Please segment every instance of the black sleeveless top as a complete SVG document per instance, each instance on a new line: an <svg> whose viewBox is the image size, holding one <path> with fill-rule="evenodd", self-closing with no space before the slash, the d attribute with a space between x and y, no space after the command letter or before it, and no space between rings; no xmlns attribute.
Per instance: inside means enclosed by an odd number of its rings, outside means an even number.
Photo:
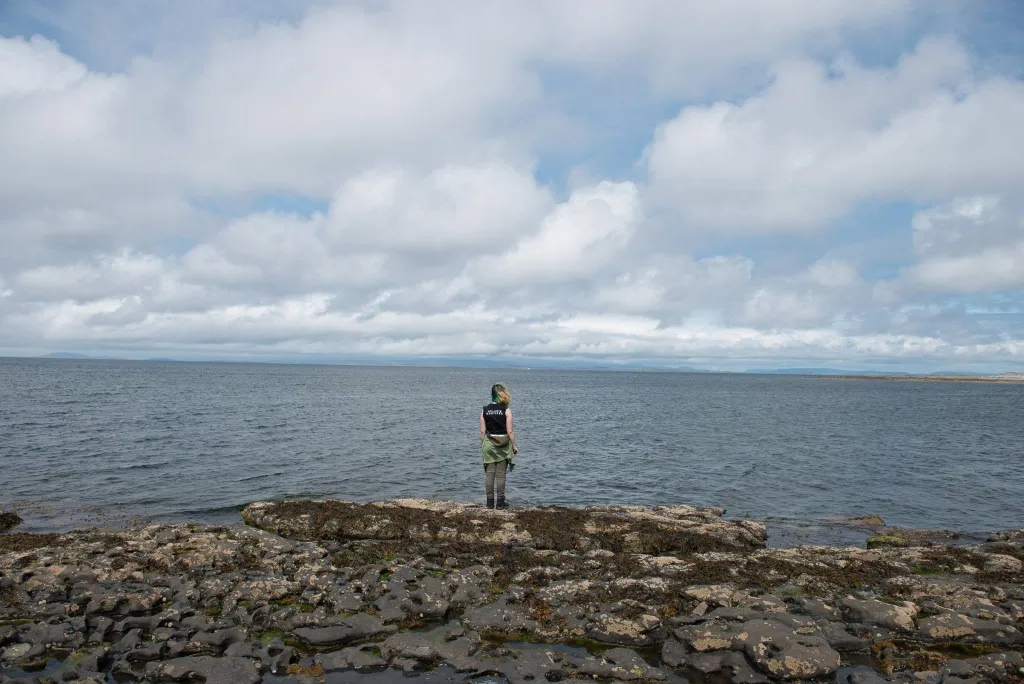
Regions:
<svg viewBox="0 0 1024 684"><path fill-rule="evenodd" d="M507 434L506 419L506 413L507 407L501 404L496 403L492 403L483 407L483 414L485 422L485 429L488 434L499 435L503 435Z"/></svg>

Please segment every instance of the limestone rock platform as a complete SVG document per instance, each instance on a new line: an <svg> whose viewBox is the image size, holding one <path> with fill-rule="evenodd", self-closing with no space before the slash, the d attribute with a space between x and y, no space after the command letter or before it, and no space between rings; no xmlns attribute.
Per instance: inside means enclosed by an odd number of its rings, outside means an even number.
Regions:
<svg viewBox="0 0 1024 684"><path fill-rule="evenodd" d="M244 509L243 518L249 525L296 540L394 540L456 542L503 545L510 544L540 550L610 551L614 553L675 554L721 551L748 551L766 547L766 525L756 521L723 519L723 508L683 506L594 506L582 508L536 507L494 510L474 504L422 499L401 499L367 503L331 499L318 501L255 502Z"/></svg>

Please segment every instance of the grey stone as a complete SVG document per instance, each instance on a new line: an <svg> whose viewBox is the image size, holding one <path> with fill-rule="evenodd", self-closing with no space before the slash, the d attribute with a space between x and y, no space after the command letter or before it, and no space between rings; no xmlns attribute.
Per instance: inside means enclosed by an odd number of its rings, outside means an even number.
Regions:
<svg viewBox="0 0 1024 684"><path fill-rule="evenodd" d="M197 614L185 618L181 620L181 626L190 630L207 631L214 625L205 615Z"/></svg>
<svg viewBox="0 0 1024 684"><path fill-rule="evenodd" d="M952 659L946 662L941 671L943 675L954 677L967 678L977 676L992 680L1002 680L1011 679L1024 675L1024 655L1017 652L1007 652L994 654L963 660Z"/></svg>
<svg viewBox="0 0 1024 684"><path fill-rule="evenodd" d="M1012 646L1024 643L1024 635L1014 626L1001 623L995 620L986 620L955 613L949 613L921 620L917 631L921 637L938 641L965 641L990 643L1007 646Z"/></svg>
<svg viewBox="0 0 1024 684"><path fill-rule="evenodd" d="M816 624L820 634L829 644L835 650L841 652L854 652L861 651L869 647L870 642L866 639L850 634L842 623L824 621L820 621Z"/></svg>
<svg viewBox="0 0 1024 684"><path fill-rule="evenodd" d="M645 613L635 617L625 617L621 614L605 611L601 611L593 616L587 627L587 637L603 642L633 646L647 646L657 641L662 624L660 619L653 614Z"/></svg>
<svg viewBox="0 0 1024 684"><path fill-rule="evenodd" d="M121 640L114 646L114 650L121 653L125 653L136 648L142 641L141 630L137 629L133 629L123 636Z"/></svg>
<svg viewBox="0 0 1024 684"><path fill-rule="evenodd" d="M450 605L448 598L450 594L446 583L436 577L425 577L419 589L409 592L407 597L403 600L401 607L407 612L424 618L433 619L444 617L449 609Z"/></svg>
<svg viewBox="0 0 1024 684"><path fill-rule="evenodd" d="M188 642L183 639L171 639L166 642L164 656L165 659L173 659L187 654L188 646Z"/></svg>
<svg viewBox="0 0 1024 684"><path fill-rule="evenodd" d="M847 675L846 680L849 684L889 684L889 681L875 672L865 669L852 672Z"/></svg>
<svg viewBox="0 0 1024 684"><path fill-rule="evenodd" d="M241 642L236 642L231 644L226 647L223 653L224 657L256 657L256 655L259 645L246 641Z"/></svg>
<svg viewBox="0 0 1024 684"><path fill-rule="evenodd" d="M397 631L397 627L393 625L385 625L378 617L360 613L343 619L337 625L319 628L313 627L305 627L294 630L295 636L305 642L315 646L321 646L342 645L355 641L393 633Z"/></svg>
<svg viewBox="0 0 1024 684"><path fill-rule="evenodd" d="M364 601L361 595L355 593L350 591L340 591L334 590L330 595L330 603L336 611L353 613L362 610L364 606Z"/></svg>
<svg viewBox="0 0 1024 684"><path fill-rule="evenodd" d="M115 682L141 681L143 678L138 675L127 661L123 660L118 660L111 666L110 674ZM155 665L158 663L149 663L147 667Z"/></svg>
<svg viewBox="0 0 1024 684"><path fill-rule="evenodd" d="M356 647L348 647L338 651L316 655L314 659L319 664L328 672L343 670L353 670L366 673L386 669L387 663L384 659L368 650L380 646L368 644Z"/></svg>
<svg viewBox="0 0 1024 684"><path fill-rule="evenodd" d="M795 599L794 604L800 609L795 612L803 612L815 619L836 620L839 616L839 611L834 604L816 598L802 597Z"/></svg>
<svg viewBox="0 0 1024 684"><path fill-rule="evenodd" d="M840 664L840 656L823 637L813 634L802 634L779 622L770 620L754 620L741 623L713 622L699 626L678 627L675 631L675 636L699 654L726 650L743 651L761 672L778 679L808 678L823 677L836 671ZM689 656L691 664L697 663L699 659Z"/></svg>
<svg viewBox="0 0 1024 684"><path fill-rule="evenodd" d="M69 624L62 623L54 624L40 623L36 623L29 628L22 636L23 640L30 643L47 645L49 644L62 645L67 644L74 640L75 633Z"/></svg>
<svg viewBox="0 0 1024 684"><path fill-rule="evenodd" d="M523 649L511 647L497 650L485 657L476 656L453 659L447 662L459 672L470 673L470 678L489 673L503 676L512 684L523 684L583 677L602 679L616 679L622 681L660 681L667 678L664 672L651 666L634 651L624 648L614 648L604 652L600 658L591 656L577 657L563 651L536 647Z"/></svg>
<svg viewBox="0 0 1024 684"><path fill-rule="evenodd" d="M101 662L106 656L104 648L95 648L84 654L80 655L75 659L75 663L78 669L89 672L99 672L101 669Z"/></svg>
<svg viewBox="0 0 1024 684"><path fill-rule="evenodd" d="M712 621L704 624L678 627L674 632L676 639L686 644L691 650L700 653L733 649L734 638L737 633L736 625L732 623L727 624L719 621Z"/></svg>
<svg viewBox="0 0 1024 684"><path fill-rule="evenodd" d="M397 658L392 661L392 667L402 670L404 674L411 674L417 671L426 669L423 663L417 659L411 658Z"/></svg>
<svg viewBox="0 0 1024 684"><path fill-rule="evenodd" d="M593 676L600 678L612 678L623 681L647 680L659 681L667 679L665 673L658 669L651 666L633 650L626 648L613 648L601 654L601 658L585 658L575 661L575 674L581 674Z"/></svg>
<svg viewBox="0 0 1024 684"><path fill-rule="evenodd" d="M21 659L27 655L32 647L31 644L23 643L19 643L8 646L3 650L2 657L3 659L8 661Z"/></svg>
<svg viewBox="0 0 1024 684"><path fill-rule="evenodd" d="M537 629L537 622L531 619L516 606L509 605L507 596L503 595L493 602L467 611L462 618L464 624L479 632L486 631L502 633L533 632Z"/></svg>
<svg viewBox="0 0 1024 684"><path fill-rule="evenodd" d="M244 630L237 628L221 629L214 632L200 632L193 635L190 640L190 644L197 644L205 649L209 649L217 651L223 651L228 645L244 641L248 637Z"/></svg>
<svg viewBox="0 0 1024 684"><path fill-rule="evenodd" d="M126 660L133 663L159 660L163 657L166 646L166 642L155 642L150 644L133 649L126 654Z"/></svg>
<svg viewBox="0 0 1024 684"><path fill-rule="evenodd" d="M457 622L453 622L426 632L403 632L390 635L380 646L381 654L384 659L392 662L397 658L418 660L424 662L434 662L465 658L475 651L480 639L477 633L466 629Z"/></svg>
<svg viewBox="0 0 1024 684"><path fill-rule="evenodd" d="M787 606L783 600L771 594L743 599L738 606L721 606L716 608L707 615L707 619L716 618L743 622L754 619L772 619L781 614L787 613Z"/></svg>
<svg viewBox="0 0 1024 684"><path fill-rule="evenodd" d="M687 664L688 660L687 656L688 652L685 646L677 640L669 638L663 644L661 652L661 658L664 663L670 667L679 667Z"/></svg>
<svg viewBox="0 0 1024 684"><path fill-rule="evenodd" d="M826 640L819 636L799 634L777 623L759 620L743 623L741 633L737 635L737 640L743 643L745 653L759 670L772 677L783 679L812 679L827 676L838 670L841 660L839 653L832 649Z"/></svg>
<svg viewBox="0 0 1024 684"><path fill-rule="evenodd" d="M125 619L119 622L114 625L114 631L121 633L133 629L140 629L145 632L151 632L157 628L161 623L161 616L134 616Z"/></svg>
<svg viewBox="0 0 1024 684"><path fill-rule="evenodd" d="M175 681L189 681L198 677L203 679L206 684L257 684L262 680L260 663L246 658L233 658L202 656L193 656L158 662L147 663L145 670L147 679L169 679Z"/></svg>
<svg viewBox="0 0 1024 684"><path fill-rule="evenodd" d="M61 681L70 682L77 684L105 684L107 680L105 675L97 671L79 667L71 668L64 673Z"/></svg>
<svg viewBox="0 0 1024 684"><path fill-rule="evenodd" d="M842 599L838 605L847 621L879 626L906 633L913 632L915 628L912 611L905 606L898 606L871 599L867 600L853 599Z"/></svg>

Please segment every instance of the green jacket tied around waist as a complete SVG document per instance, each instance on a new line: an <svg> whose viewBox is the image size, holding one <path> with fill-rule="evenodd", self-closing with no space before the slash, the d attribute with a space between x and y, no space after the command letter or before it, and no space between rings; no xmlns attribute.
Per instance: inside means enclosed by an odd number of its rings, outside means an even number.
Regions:
<svg viewBox="0 0 1024 684"><path fill-rule="evenodd" d="M484 437L482 441L482 459L484 464L494 463L506 460L513 464L515 463L515 458L511 441L507 441L504 445L498 445L493 440L488 437Z"/></svg>

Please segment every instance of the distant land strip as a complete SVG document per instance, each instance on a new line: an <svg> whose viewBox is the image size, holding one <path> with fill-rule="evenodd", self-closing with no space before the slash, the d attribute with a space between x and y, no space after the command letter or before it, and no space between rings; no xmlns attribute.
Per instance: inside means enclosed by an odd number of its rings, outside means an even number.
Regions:
<svg viewBox="0 0 1024 684"><path fill-rule="evenodd" d="M873 375L856 375L852 374L822 375L820 378L852 380L883 380L929 382L960 382L1018 384L1024 384L1024 373L1003 373L1003 374L983 376L965 375L887 375L883 374Z"/></svg>

